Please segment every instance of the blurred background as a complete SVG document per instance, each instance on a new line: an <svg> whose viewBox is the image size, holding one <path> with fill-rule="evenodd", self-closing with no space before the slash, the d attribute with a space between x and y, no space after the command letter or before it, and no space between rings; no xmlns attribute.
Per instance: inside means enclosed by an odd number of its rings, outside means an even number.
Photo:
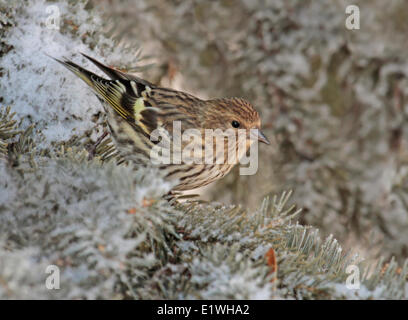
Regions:
<svg viewBox="0 0 408 320"><path fill-rule="evenodd" d="M173 1L150 0L126 1L92 0L91 4L113 25L113 35L126 43L136 42L141 45L143 58L138 64L156 63L143 73L144 77L154 82L193 93L202 98L233 96L244 97L251 101L261 114L264 130L267 136L276 138L277 146L260 146L260 160L258 173L253 176L240 176L238 167L224 179L202 191L206 199L256 208L263 197L290 189L294 190L293 202L304 208L300 221L320 228L324 235L332 234L347 248L368 251L370 256L382 255L389 258L394 254L399 261L408 256L407 163L408 66L407 62L408 2L400 0L382 1L267 0ZM350 30L346 28L346 6L356 4L360 12L360 29Z"/></svg>

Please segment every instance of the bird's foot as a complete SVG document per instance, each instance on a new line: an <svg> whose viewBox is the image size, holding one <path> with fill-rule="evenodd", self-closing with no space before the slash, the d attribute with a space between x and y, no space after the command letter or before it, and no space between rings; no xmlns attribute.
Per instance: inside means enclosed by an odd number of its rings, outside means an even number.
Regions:
<svg viewBox="0 0 408 320"><path fill-rule="evenodd" d="M102 135L98 138L96 142L87 149L89 150L87 150L89 154L88 156L88 160L92 160L95 156L96 155L96 151L97 147L108 134L108 131L104 131Z"/></svg>

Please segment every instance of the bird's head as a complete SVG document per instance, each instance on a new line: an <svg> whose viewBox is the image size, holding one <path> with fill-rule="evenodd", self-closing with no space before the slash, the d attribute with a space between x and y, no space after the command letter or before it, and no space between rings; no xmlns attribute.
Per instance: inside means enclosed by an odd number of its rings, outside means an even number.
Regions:
<svg viewBox="0 0 408 320"><path fill-rule="evenodd" d="M241 129L245 129L248 144L258 141L264 143L271 144L261 130L261 122L259 114L249 102L241 98L231 98L225 99L208 100L209 105L204 112L204 127L210 129L219 129L226 130L231 129L237 132Z"/></svg>

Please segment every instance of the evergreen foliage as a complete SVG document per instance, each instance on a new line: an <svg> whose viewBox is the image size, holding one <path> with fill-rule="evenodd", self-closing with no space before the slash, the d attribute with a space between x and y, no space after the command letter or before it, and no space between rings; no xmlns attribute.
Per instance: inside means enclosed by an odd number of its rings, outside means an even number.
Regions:
<svg viewBox="0 0 408 320"><path fill-rule="evenodd" d="M346 99L364 98L389 105L395 82L402 91L406 75L401 61L378 62L378 57L358 57L346 47L339 25L342 20L335 8L316 0L295 8L293 1L239 1L195 2L195 7L183 0L161 6L157 1L139 1L131 7L141 16L136 25L152 20L159 26L172 20L161 40L167 48L183 48L180 39L202 51L198 56L186 51L179 53L192 87L208 88L208 94L218 94L223 86L231 94L241 93L256 97L258 104L282 98L277 111L263 109L267 118L274 114L283 147L278 155L290 160L283 170L295 191L282 192L284 183L256 190L257 176L243 182L252 193L269 194L254 209L238 205L226 205L211 201L186 200L182 202L164 200L171 187L154 169L136 169L121 160L110 140L106 139L90 154L91 147L104 128L99 103L86 88L44 55L34 53L44 46L49 54L71 54L78 51L105 56L113 64L129 68L134 67L137 45L128 39L131 34L116 35L120 26L107 30L100 13L85 1L62 2L39 0L16 3L0 0L0 123L0 299L9 299L373 299L407 299L408 262L404 260L407 190L405 165L393 167L394 162L372 160L374 173L389 165L395 173L389 183L386 205L381 207L369 201L368 181L362 175L352 176L353 170L364 174L372 149L368 148L351 162L351 168L344 169L342 161L353 154L358 146L350 139L350 145L344 144L346 133L336 136L331 129L338 130L346 116L339 118L331 108L337 104L340 115L347 103L341 99L341 83L346 82ZM386 227L385 257L376 261L343 248L336 239L338 234L347 239L339 194L344 201L365 214L349 219L361 227L358 232ZM381 138L380 130L400 127L404 122L387 121L392 116L380 106L372 109L363 108L361 117L374 120L358 131L360 141ZM57 31L45 29L46 7L57 3L62 11L61 29ZM46 289L47 268L51 264L60 268L60 290ZM360 273L360 288L353 290L346 288L349 265L356 265ZM222 59L230 73L221 86L220 73L214 73L212 59ZM217 187L237 201L239 190L229 190L229 186L239 181L233 177ZM192 13L202 21L210 21L205 29L186 28ZM299 148L303 143L318 160L299 160ZM318 131L297 131L295 124L298 118L304 118L306 129L321 125ZM261 52L240 50L262 40ZM182 19L160 14L149 6L179 15ZM145 41L153 31L147 28L136 38ZM248 23L251 36L244 38L241 23ZM231 11L235 12L227 27L221 18ZM164 68L160 66L146 71L154 78ZM279 28L273 40L268 38L269 28ZM224 45L231 31L235 32L229 47ZM344 157L337 157L336 147L343 146ZM266 166L272 154L268 153L259 165ZM205 86L200 83L211 75L214 81ZM243 13L256 20L238 21ZM401 158L402 150L392 154L393 161ZM270 77L260 86L258 75ZM270 165L263 175L272 180ZM305 50L318 39L320 46ZM315 101L317 97L336 101ZM310 91L301 91L306 82ZM398 253L397 259L388 258L393 253ZM323 231L312 226L314 221ZM216 32L220 41L212 37ZM199 37L206 30L206 37Z"/></svg>

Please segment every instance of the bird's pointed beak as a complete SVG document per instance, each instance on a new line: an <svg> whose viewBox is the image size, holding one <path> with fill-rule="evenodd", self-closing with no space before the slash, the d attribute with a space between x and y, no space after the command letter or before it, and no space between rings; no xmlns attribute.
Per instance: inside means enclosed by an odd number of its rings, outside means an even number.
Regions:
<svg viewBox="0 0 408 320"><path fill-rule="evenodd" d="M270 145L270 143L266 136L261 132L263 131L258 130L258 141L262 142L268 145Z"/></svg>
<svg viewBox="0 0 408 320"><path fill-rule="evenodd" d="M251 136L252 136L252 139L257 140L268 145L270 144L270 143L267 137L258 129L256 130L255 130Z"/></svg>

